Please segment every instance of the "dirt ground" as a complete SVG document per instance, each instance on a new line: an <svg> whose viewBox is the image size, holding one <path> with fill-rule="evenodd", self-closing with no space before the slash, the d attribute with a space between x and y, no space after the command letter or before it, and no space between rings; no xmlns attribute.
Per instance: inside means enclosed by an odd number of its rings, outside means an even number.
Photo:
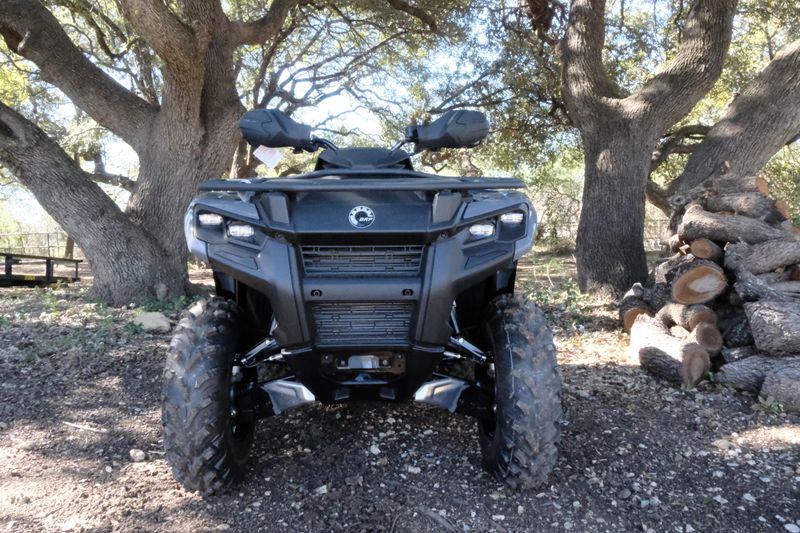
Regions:
<svg viewBox="0 0 800 533"><path fill-rule="evenodd" d="M565 418L560 460L548 483L534 492L512 492L482 471L475 421L417 405L369 405L313 406L262 422L246 479L226 494L204 499L181 489L173 480L161 450L159 400L162 366L170 334L144 334L129 321L141 309L113 309L87 301L85 286L56 290L0 289L0 531L498 531L800 531L800 417L753 409L753 399L706 383L689 392L656 381L627 362L625 336L615 328L613 307L581 297L570 278L570 259L541 256L523 269L522 289L537 298L553 319L564 383ZM162 303L160 309L175 320L185 302ZM144 460L134 461L130 450L144 451Z"/></svg>

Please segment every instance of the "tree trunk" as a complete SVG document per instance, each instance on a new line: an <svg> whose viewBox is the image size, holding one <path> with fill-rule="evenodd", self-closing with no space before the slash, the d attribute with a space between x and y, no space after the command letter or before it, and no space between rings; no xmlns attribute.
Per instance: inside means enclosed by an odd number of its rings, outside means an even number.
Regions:
<svg viewBox="0 0 800 533"><path fill-rule="evenodd" d="M774 59L731 103L718 121L693 151L682 174L668 186L668 192L673 193L687 190L701 183L710 176L719 175L725 170L737 176L753 175L761 170L768 160L800 131L800 38L782 49Z"/></svg>
<svg viewBox="0 0 800 533"><path fill-rule="evenodd" d="M621 294L634 283L645 281L648 275L646 258L643 244L644 226L645 191L649 165L649 146L641 147L643 134L618 120L611 120L604 127L594 131L582 132L585 152L585 177L582 209L577 233L576 254L579 287L584 291L603 291L613 294Z"/></svg>
<svg viewBox="0 0 800 533"><path fill-rule="evenodd" d="M72 259L74 255L74 239L68 235L66 240L65 247L64 257Z"/></svg>
<svg viewBox="0 0 800 533"><path fill-rule="evenodd" d="M183 295L185 288L184 269L177 268L175 264L164 260L169 254L152 238L124 215L114 203L66 153L39 128L0 102L0 159L34 195L39 202L81 247L91 266L94 277L93 297L110 303L120 305L166 296Z"/></svg>
<svg viewBox="0 0 800 533"><path fill-rule="evenodd" d="M566 31L560 45L562 64L562 87L570 117L581 133L584 151L585 175L582 208L578 231L576 255L579 283L582 290L601 290L621 295L634 283L647 279L647 268L643 242L643 231L647 183L651 168L651 157L658 140L667 130L684 117L713 85L721 72L730 40L736 0L695 0L688 11L679 48L669 62L632 94L623 97L610 81L603 63L606 4L604 0L573 0Z"/></svg>

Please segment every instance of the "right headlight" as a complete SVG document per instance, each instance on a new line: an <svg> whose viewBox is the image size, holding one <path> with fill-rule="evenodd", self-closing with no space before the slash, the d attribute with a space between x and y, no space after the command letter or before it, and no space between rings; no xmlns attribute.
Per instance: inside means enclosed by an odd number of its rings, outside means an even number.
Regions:
<svg viewBox="0 0 800 533"><path fill-rule="evenodd" d="M200 226L220 226L223 222L223 218L221 215L213 213L200 213L198 216L198 221Z"/></svg>
<svg viewBox="0 0 800 533"><path fill-rule="evenodd" d="M517 225L521 224L524 220L524 213L520 211L515 211L500 215L499 219L501 223L511 225Z"/></svg>

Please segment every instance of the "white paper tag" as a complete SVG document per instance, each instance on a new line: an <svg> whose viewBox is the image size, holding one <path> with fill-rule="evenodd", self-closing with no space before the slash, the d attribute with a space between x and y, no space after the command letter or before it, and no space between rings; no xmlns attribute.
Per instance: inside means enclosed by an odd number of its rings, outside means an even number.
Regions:
<svg viewBox="0 0 800 533"><path fill-rule="evenodd" d="M258 147L253 151L253 155L257 158L269 168L274 168L281 161L283 154L281 149L268 147L262 145Z"/></svg>

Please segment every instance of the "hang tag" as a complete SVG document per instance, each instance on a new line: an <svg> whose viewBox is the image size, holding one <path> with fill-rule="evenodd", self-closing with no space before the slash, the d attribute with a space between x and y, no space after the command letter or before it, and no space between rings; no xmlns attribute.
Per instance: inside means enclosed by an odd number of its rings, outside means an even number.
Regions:
<svg viewBox="0 0 800 533"><path fill-rule="evenodd" d="M253 151L253 155L269 168L274 168L281 160L283 155L282 150L276 148L272 148L261 145Z"/></svg>

